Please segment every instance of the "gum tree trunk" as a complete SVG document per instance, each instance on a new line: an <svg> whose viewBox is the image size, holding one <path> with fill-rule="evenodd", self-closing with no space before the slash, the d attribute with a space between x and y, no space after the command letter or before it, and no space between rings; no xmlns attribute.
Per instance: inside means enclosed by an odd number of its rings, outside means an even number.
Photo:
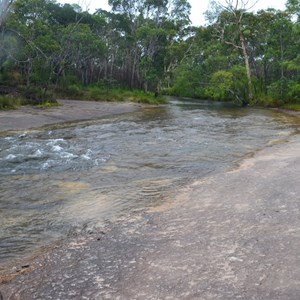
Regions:
<svg viewBox="0 0 300 300"><path fill-rule="evenodd" d="M248 84L248 93L249 101L253 100L254 94L253 90L253 86L251 76L251 71L249 61L249 57L246 48L245 40L243 34L240 34L240 41L243 55L245 64L247 80ZM247 104L246 102L245 104Z"/></svg>

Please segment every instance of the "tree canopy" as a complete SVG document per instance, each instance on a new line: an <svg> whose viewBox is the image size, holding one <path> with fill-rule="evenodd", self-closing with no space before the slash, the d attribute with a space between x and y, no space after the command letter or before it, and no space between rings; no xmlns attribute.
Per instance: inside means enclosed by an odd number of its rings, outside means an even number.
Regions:
<svg viewBox="0 0 300 300"><path fill-rule="evenodd" d="M96 86L100 88L120 87L128 89L140 89L146 92L162 92L174 95L255 104L278 105L290 102L299 103L300 95L300 30L299 21L300 11L298 1L288 0L284 11L270 9L253 12L249 1L225 0L225 2L211 1L211 6L206 15L210 25L197 27L192 26L189 18L191 6L187 0L109 0L110 11L99 9L93 14L83 10L79 5L60 4L53 0L0 0L0 93L14 86L31 88L36 87L46 90L63 90L71 92L83 86Z"/></svg>

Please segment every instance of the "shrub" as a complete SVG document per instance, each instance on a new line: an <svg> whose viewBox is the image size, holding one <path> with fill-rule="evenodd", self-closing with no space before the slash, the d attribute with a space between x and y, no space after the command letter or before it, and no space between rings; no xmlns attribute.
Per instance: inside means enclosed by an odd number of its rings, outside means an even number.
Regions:
<svg viewBox="0 0 300 300"><path fill-rule="evenodd" d="M84 93L83 94L83 89L80 85L76 84L72 84L64 88L60 91L61 94L69 98L71 97L72 98L79 99L83 97Z"/></svg>
<svg viewBox="0 0 300 300"><path fill-rule="evenodd" d="M22 99L20 98L16 98L11 96L7 96L7 95L5 96L0 96L0 110L9 109L14 109L22 104Z"/></svg>
<svg viewBox="0 0 300 300"><path fill-rule="evenodd" d="M288 102L297 103L299 103L300 105L300 84L296 82L292 81L290 83L289 81L288 87L287 98Z"/></svg>
<svg viewBox="0 0 300 300"><path fill-rule="evenodd" d="M300 84L297 82L290 80L285 79L287 78L283 78L268 86L268 95L275 99L283 104L284 103L300 103Z"/></svg>
<svg viewBox="0 0 300 300"><path fill-rule="evenodd" d="M102 89L96 86L91 86L90 88L89 86L86 92L86 98L89 100L102 100L103 98L103 94L104 94Z"/></svg>
<svg viewBox="0 0 300 300"><path fill-rule="evenodd" d="M115 89L120 88L120 86L117 80L110 78L106 78L99 80L97 84L98 87L102 89Z"/></svg>
<svg viewBox="0 0 300 300"><path fill-rule="evenodd" d="M193 98L195 95L194 91L194 87L193 82L192 82L186 78L185 73L178 76L173 86L169 91L170 94L175 96L179 96L189 97Z"/></svg>
<svg viewBox="0 0 300 300"><path fill-rule="evenodd" d="M274 82L267 87L267 94L274 99L285 101L287 100L287 95L289 87L289 83L287 79L283 78L281 78L281 79L275 82Z"/></svg>
<svg viewBox="0 0 300 300"><path fill-rule="evenodd" d="M246 71L245 67L239 66L234 66L230 71L233 75L233 81L232 92L234 99L234 101L239 103L243 103L248 101L248 80L246 75ZM255 84L254 82L251 83ZM252 80L253 82L253 77Z"/></svg>
<svg viewBox="0 0 300 300"><path fill-rule="evenodd" d="M67 75L67 76L60 78L59 83L60 86L63 87L73 85L80 85L80 82L76 76L72 75Z"/></svg>
<svg viewBox="0 0 300 300"><path fill-rule="evenodd" d="M42 88L34 86L30 86L32 87L24 87L20 90L21 94L24 98L23 104L38 105L40 105L47 102L52 103L56 103L56 100L53 93Z"/></svg>
<svg viewBox="0 0 300 300"><path fill-rule="evenodd" d="M233 75L230 71L221 70L216 72L211 75L210 84L210 85L207 89L208 96L214 100L223 101L229 100L233 100L232 91L231 93L233 86Z"/></svg>
<svg viewBox="0 0 300 300"><path fill-rule="evenodd" d="M283 106L286 110L287 109L295 111L300 111L300 104L287 104Z"/></svg>
<svg viewBox="0 0 300 300"><path fill-rule="evenodd" d="M263 94L261 94L256 97L252 104L255 105L266 107L277 107L282 105L282 102L278 100L274 99L269 95Z"/></svg>

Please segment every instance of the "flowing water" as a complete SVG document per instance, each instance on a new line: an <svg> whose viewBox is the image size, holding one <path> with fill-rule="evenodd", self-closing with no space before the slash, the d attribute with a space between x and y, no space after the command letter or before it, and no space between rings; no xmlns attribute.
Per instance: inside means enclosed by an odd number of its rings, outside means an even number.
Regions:
<svg viewBox="0 0 300 300"><path fill-rule="evenodd" d="M171 104L163 107L149 108L141 111L111 117L89 122L50 127L9 136L0 137L0 264L21 257L42 246L64 237L72 230L114 219L130 211L147 208L167 200L171 201L181 187L197 178L232 167L234 163L246 155L264 147L283 141L297 130L296 126L289 117L271 111L254 109L244 109L225 104L202 101L186 101L174 99Z"/></svg>

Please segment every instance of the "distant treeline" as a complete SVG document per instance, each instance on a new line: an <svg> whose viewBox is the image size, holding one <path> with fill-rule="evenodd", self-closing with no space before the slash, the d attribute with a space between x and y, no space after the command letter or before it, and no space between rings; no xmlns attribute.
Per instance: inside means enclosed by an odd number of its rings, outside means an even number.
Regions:
<svg viewBox="0 0 300 300"><path fill-rule="evenodd" d="M85 87L92 87L96 90L121 89L141 90L158 94L162 92L174 95L228 101L235 101L245 104L282 105L289 103L300 104L300 99L300 6L298 0L288 0L284 11L269 9L253 13L248 10L249 1L225 0L225 5L212 0L207 16L208 25L201 27L191 26L189 16L191 7L187 0L109 0L111 11L99 10L92 14L77 5L59 4L51 0L18 0L14 1L2 0L2 5L7 9L0 16L0 87L0 94L6 94L15 87L17 93L41 97L50 91L67 95L76 96Z"/></svg>

